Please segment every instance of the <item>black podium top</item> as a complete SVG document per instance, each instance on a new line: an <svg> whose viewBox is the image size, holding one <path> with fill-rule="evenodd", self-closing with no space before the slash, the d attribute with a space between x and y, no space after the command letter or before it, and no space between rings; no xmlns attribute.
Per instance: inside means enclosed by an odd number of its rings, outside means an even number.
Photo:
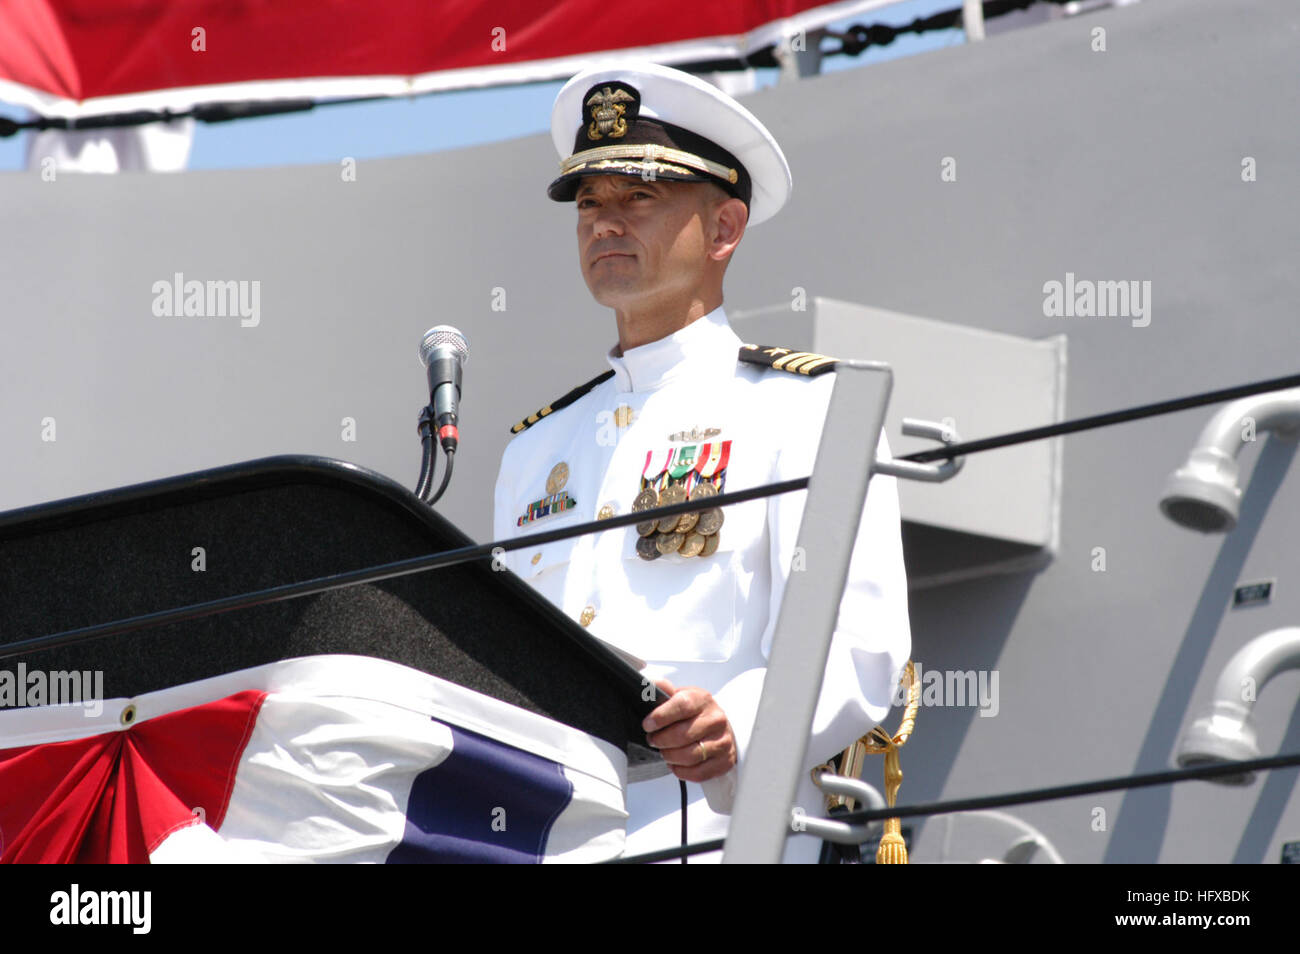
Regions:
<svg viewBox="0 0 1300 954"><path fill-rule="evenodd" d="M33 651L12 652L11 643L37 637L472 545L474 541L404 488L376 472L334 459L293 455L261 459L0 513L0 659L46 670L103 670L106 697L126 697L288 658L345 652L397 661L580 729L626 750L634 763L650 756L639 721L658 703L644 701L642 676L507 569L494 570L486 559L409 575ZM196 548L202 548L203 569L196 569Z"/></svg>

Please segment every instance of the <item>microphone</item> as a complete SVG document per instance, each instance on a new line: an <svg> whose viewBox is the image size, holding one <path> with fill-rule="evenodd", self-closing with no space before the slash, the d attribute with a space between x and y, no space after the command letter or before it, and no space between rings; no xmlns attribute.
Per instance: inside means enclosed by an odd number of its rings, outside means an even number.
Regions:
<svg viewBox="0 0 1300 954"><path fill-rule="evenodd" d="M426 332L421 343L419 353L421 362L426 368L431 397L430 402L437 435L445 452L455 453L458 443L458 405L461 390L462 368L468 356L468 344L464 335L456 328L446 325L439 325Z"/></svg>

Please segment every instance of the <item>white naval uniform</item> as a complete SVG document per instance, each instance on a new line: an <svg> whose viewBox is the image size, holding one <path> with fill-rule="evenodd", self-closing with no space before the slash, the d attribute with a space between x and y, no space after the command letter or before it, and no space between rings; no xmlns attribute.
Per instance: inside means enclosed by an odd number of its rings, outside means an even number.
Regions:
<svg viewBox="0 0 1300 954"><path fill-rule="evenodd" d="M512 438L504 454L495 494L495 540L594 520L603 506L625 515L638 492L648 450L662 457L670 447L731 440L724 492L808 475L812 469L835 374L808 377L738 361L740 344L721 307L670 336L607 359L615 374L567 407L555 411ZM591 633L651 663L645 675L668 679L677 687L700 686L712 693L733 727L743 764L807 493L802 490L727 507L716 553L708 557L662 556L650 562L636 556L637 532L630 526L510 552L504 558L510 568L575 620L587 614ZM806 771L842 750L886 716L911 644L896 478L878 474L871 479L795 804L811 815L825 815L824 801ZM675 775L629 785L628 855L680 844L680 793ZM690 842L724 837L729 816L712 811L699 784L688 783ZM564 491L574 499L573 507L518 525L531 503L547 497L547 477L561 461L569 467ZM793 835L787 842L785 861L816 861L821 842L807 835ZM722 431L704 440L670 441L670 435L693 429ZM799 558L805 572L819 572L815 542ZM712 795L734 788L739 765L710 788ZM882 430L876 454L889 460L888 444ZM716 853L691 860L717 860Z"/></svg>

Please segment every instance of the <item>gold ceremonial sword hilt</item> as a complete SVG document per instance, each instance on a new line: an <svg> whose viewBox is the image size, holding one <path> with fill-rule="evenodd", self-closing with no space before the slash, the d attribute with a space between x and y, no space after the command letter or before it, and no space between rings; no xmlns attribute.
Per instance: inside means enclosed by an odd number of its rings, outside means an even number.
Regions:
<svg viewBox="0 0 1300 954"><path fill-rule="evenodd" d="M892 735L879 724L841 753L839 775L856 779L860 777L866 754L884 754L885 799L888 806L893 808L903 776L898 752L913 732L921 693L913 662L909 659L899 684L907 686L907 698L903 718L897 732ZM898 817L885 820L885 829L877 853L877 864L907 863L906 845L901 835L901 821ZM837 795L826 795L827 810L842 806L851 811L855 806L852 797ZM832 772L831 764L824 764L812 769L814 782L822 772Z"/></svg>

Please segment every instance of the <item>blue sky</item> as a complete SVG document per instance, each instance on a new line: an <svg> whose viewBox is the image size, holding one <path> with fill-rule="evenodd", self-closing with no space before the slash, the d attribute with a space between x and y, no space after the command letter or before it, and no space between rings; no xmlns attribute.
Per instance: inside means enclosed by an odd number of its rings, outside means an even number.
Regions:
<svg viewBox="0 0 1300 954"><path fill-rule="evenodd" d="M368 159L430 152L546 132L552 103L563 82L431 94L416 98L354 105L320 107L309 113L238 121L214 125L196 124L189 169L219 169L309 163L336 162L340 156ZM902 35L887 47L873 47L859 57L833 57L823 62L823 71L869 67L873 63L965 42L961 29ZM960 0L909 0L831 25L839 30L853 23L901 25L936 12L960 6ZM26 134L0 140L0 171L21 171L25 166ZM776 82L776 70L759 70L759 85L766 86ZM0 114L18 118L26 113L21 108L0 104ZM480 121L485 112L494 118L490 125Z"/></svg>

